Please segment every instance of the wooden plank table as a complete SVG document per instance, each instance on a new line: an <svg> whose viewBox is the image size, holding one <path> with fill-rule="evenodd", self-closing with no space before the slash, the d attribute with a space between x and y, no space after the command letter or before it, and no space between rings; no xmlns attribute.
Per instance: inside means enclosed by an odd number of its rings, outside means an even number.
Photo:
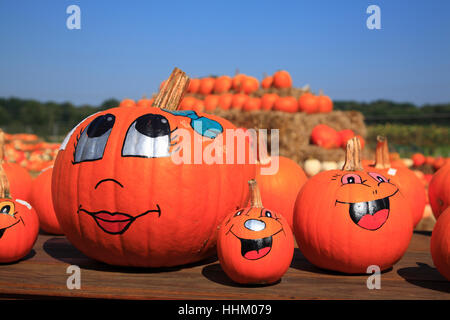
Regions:
<svg viewBox="0 0 450 320"><path fill-rule="evenodd" d="M140 269L109 266L86 257L70 244L65 237L40 234L32 252L24 259L18 263L0 265L0 298L34 298L57 297L135 299L320 299L450 299L450 282L446 281L435 269L429 252L430 232L424 231L415 231L407 253L393 268L381 274L381 290L368 290L366 283L369 275L345 275L318 269L309 263L297 247L291 266L281 281L273 285L263 286L246 286L238 285L230 281L222 270L216 258L179 268L153 269ZM81 271L81 288L69 290L65 282L69 276L66 272L69 265L78 265Z"/></svg>

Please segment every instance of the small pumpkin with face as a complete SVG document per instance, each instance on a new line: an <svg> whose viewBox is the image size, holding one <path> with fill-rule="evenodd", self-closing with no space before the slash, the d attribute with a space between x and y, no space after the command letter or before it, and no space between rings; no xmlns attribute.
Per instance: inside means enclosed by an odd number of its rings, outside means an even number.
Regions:
<svg viewBox="0 0 450 320"><path fill-rule="evenodd" d="M39 229L39 223L37 215L33 208L25 201L11 198L8 179L2 166L3 156L0 150L0 263L9 263L18 261L27 255L31 250L37 238ZM4 144L4 136L3 131L0 131L0 145Z"/></svg>
<svg viewBox="0 0 450 320"><path fill-rule="evenodd" d="M289 267L293 257L294 245L293 235L288 223L283 216L263 207L258 187L255 180L249 180L251 200L251 206L238 210L227 216L219 228L219 233L217 243L218 258L224 271L233 281L243 284L268 284L276 282L282 277Z"/></svg>
<svg viewBox="0 0 450 320"><path fill-rule="evenodd" d="M413 226L409 202L403 196L398 187L387 177L377 171L366 171L362 169L360 161L360 147L358 138L355 137L348 141L347 148L346 161L342 170L331 170L322 172L309 179L303 187L297 198L294 211L294 232L299 248L309 262L320 268L347 273L365 273L370 265L378 265L382 271L388 269L400 259L406 251L412 236Z"/></svg>

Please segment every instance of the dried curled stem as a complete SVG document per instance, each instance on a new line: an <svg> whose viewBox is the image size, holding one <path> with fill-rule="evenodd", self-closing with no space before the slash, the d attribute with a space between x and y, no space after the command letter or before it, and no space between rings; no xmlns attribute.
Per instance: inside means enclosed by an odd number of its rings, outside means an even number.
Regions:
<svg viewBox="0 0 450 320"><path fill-rule="evenodd" d="M259 188L255 179L253 179L248 181L249 186L250 190L250 201L251 207L256 208L263 208L263 206L260 192Z"/></svg>
<svg viewBox="0 0 450 320"><path fill-rule="evenodd" d="M189 82L189 77L181 70L175 67L169 78L164 84L162 88L155 98L153 104L152 102L152 107L163 108L167 110L177 110L182 99L188 88Z"/></svg>
<svg viewBox="0 0 450 320"><path fill-rule="evenodd" d="M342 170L347 171L362 171L363 169L361 163L361 147L360 140L356 137L352 137L354 138L349 139L347 143L346 149L345 162Z"/></svg>
<svg viewBox="0 0 450 320"><path fill-rule="evenodd" d="M377 136L377 143L375 156L375 160L374 167L378 169L385 169L390 168L389 150L388 145L387 138L383 136Z"/></svg>
<svg viewBox="0 0 450 320"><path fill-rule="evenodd" d="M3 130L0 129L0 198L10 198L10 185L7 177L3 167L4 161L5 152L4 151L5 139Z"/></svg>

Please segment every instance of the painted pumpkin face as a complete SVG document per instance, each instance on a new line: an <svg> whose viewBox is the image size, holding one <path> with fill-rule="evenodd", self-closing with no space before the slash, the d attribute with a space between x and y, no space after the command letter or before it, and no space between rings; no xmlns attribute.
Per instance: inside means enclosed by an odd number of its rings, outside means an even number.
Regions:
<svg viewBox="0 0 450 320"><path fill-rule="evenodd" d="M36 214L29 204L22 200L0 199L0 262L5 263L14 262L19 260L28 254L31 250L37 238L39 227L38 219Z"/></svg>
<svg viewBox="0 0 450 320"><path fill-rule="evenodd" d="M293 234L285 218L282 216L268 209L261 207L255 207L251 206L237 211L227 217L221 225L219 229L218 244L218 254L221 265L230 278L239 283L272 283L280 279L289 267L293 256L294 244Z"/></svg>
<svg viewBox="0 0 450 320"><path fill-rule="evenodd" d="M377 172L332 170L322 172L311 178L304 186L297 198L294 214L294 231L300 250L310 262L319 267L349 273L365 273L368 266L377 265L383 270L390 267L401 258L407 248L412 235L412 220L409 204L399 191L398 187L382 174Z"/></svg>
<svg viewBox="0 0 450 320"><path fill-rule="evenodd" d="M189 111L169 111L158 108L134 108L118 107L101 112L90 117L77 126L63 143L54 166L52 184L54 209L64 233L73 244L88 256L110 264L155 267L179 265L200 260L213 252L217 236L216 227L227 213L240 207L247 195L245 181L255 176L255 166L247 164L222 165L218 164L195 164L195 147L203 151L221 137L226 144L225 129L235 129L230 122L215 116ZM191 151L193 164L175 164L171 157L172 152L177 152L183 138L180 134L181 128L190 133L193 140L191 148L182 152Z"/></svg>

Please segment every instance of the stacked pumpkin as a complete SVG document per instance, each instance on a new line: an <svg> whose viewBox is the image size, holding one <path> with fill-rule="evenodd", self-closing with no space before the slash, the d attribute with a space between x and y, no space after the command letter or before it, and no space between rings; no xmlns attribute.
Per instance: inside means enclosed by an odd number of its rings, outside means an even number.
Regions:
<svg viewBox="0 0 450 320"><path fill-rule="evenodd" d="M262 110L266 111L273 110L287 112L324 113L333 111L333 101L321 91L317 96L306 90L297 90L293 95L292 79L290 73L284 70L280 70L269 76L265 76L260 82L257 78L238 72L233 77L225 75L214 77L211 76L202 78L191 79L187 90L187 94L182 100L179 106L180 110L189 110L211 112L217 109L228 110L232 109L234 110L253 111ZM153 99L142 98L136 102L128 98L121 101L121 106L148 106L152 104ZM160 90L166 82L164 80L160 86Z"/></svg>

